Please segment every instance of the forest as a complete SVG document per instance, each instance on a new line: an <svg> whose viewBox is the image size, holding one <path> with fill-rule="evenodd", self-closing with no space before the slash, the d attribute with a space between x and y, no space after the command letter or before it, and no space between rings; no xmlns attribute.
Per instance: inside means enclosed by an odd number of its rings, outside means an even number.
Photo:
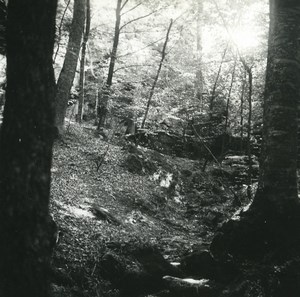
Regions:
<svg viewBox="0 0 300 297"><path fill-rule="evenodd" d="M37 297L300 297L300 206L298 193L300 166L299 140L300 74L300 1L294 0L0 0L0 297L32 296Z"/></svg>

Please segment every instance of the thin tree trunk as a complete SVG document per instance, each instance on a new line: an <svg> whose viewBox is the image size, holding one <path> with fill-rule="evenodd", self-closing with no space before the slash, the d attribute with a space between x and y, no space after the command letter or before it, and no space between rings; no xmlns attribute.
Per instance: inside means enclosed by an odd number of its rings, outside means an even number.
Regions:
<svg viewBox="0 0 300 297"><path fill-rule="evenodd" d="M86 48L89 36L90 30L91 15L90 12L90 0L86 0L86 20L85 29L82 46L81 51L80 72L79 86L80 90L79 95L78 109L77 120L80 124L82 121L83 112L84 100L84 91L85 71L85 70Z"/></svg>
<svg viewBox="0 0 300 297"><path fill-rule="evenodd" d="M226 144L227 132L229 124L228 125L229 114L229 110L231 95L233 84L234 83L236 66L237 57L235 57L232 73L231 78L231 80L227 97L226 106L226 116L224 126L224 131L222 139L222 145L221 154L222 156L225 152L226 148Z"/></svg>
<svg viewBox="0 0 300 297"><path fill-rule="evenodd" d="M0 256L0 296L11 297L21 296L40 297L49 297L49 281L48 277L51 252L51 221L49 215L49 204L53 137L55 82L52 61L55 33L56 0L10 0L8 8L7 51L7 80L6 101L1 132L0 161Z"/></svg>
<svg viewBox="0 0 300 297"><path fill-rule="evenodd" d="M252 102L253 82L253 77L251 68L246 65L245 66L245 70L247 71L248 75L248 113L247 134L247 154L249 165L248 163L247 182L247 195L249 202L252 198L252 189L251 191L252 183L252 162L251 145L252 125Z"/></svg>
<svg viewBox="0 0 300 297"><path fill-rule="evenodd" d="M196 22L197 28L197 37L196 35L197 41L197 66L195 84L195 92L196 98L198 101L200 105L200 111L202 111L203 107L203 82L202 61L202 29L203 21L202 23L203 13L203 0L197 0L197 18Z"/></svg>
<svg viewBox="0 0 300 297"><path fill-rule="evenodd" d="M230 85L227 97L226 108L226 115L224 127L224 133L228 132L227 131L228 125L229 114L229 110L231 95L233 85L235 77L236 65L237 60L235 56L235 58L232 72Z"/></svg>
<svg viewBox="0 0 300 297"><path fill-rule="evenodd" d="M209 109L211 115L213 110L214 104L214 103L216 95L216 91L219 78L225 58L228 48L229 44L227 43L226 47L222 55L221 63L220 63L216 78L214 83L211 95L209 105Z"/></svg>
<svg viewBox="0 0 300 297"><path fill-rule="evenodd" d="M112 84L112 81L114 70L117 54L117 52L119 41L120 32L121 14L121 8L122 0L117 0L116 16L115 29L113 44L112 50L111 53L109 68L106 84L109 88Z"/></svg>
<svg viewBox="0 0 300 297"><path fill-rule="evenodd" d="M243 150L243 146L244 130L244 115L243 117L244 109L244 98L246 82L246 77L247 73L248 72L244 71L244 77L242 83L242 87L240 101L240 126L241 132L240 130L241 146L241 151Z"/></svg>
<svg viewBox="0 0 300 297"><path fill-rule="evenodd" d="M99 100L97 113L98 119L97 131L104 127L105 122L108 111L109 92L112 82L117 55L117 51L119 42L120 33L121 13L122 9L126 5L128 1L125 1L122 6L122 0L117 0L116 15L115 27L113 43L112 51L111 51L109 67L106 83L99 92Z"/></svg>
<svg viewBox="0 0 300 297"><path fill-rule="evenodd" d="M55 102L56 104L56 111L55 124L57 131L57 135L62 135L64 131L64 121L66 113L67 105L69 99L71 87L72 87L77 65L80 49L81 42L83 33L85 20L85 0L74 0L73 19L70 31L69 40L65 57L64 63L59 78L57 82L57 89Z"/></svg>
<svg viewBox="0 0 300 297"><path fill-rule="evenodd" d="M151 89L150 92L148 100L144 117L142 123L141 127L142 129L144 128L147 117L149 110L152 98L153 97L156 86L161 70L166 54L166 48L168 43L169 37L170 32L173 24L173 20L171 19L167 32L165 40L162 51L161 58L157 72Z"/></svg>

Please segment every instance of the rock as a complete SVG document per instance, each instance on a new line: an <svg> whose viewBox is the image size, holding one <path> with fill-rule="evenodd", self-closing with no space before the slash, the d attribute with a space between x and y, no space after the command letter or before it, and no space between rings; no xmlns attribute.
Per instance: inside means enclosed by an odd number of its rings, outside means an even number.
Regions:
<svg viewBox="0 0 300 297"><path fill-rule="evenodd" d="M158 249L151 247L145 247L135 250L133 254L138 261L143 267L146 272L150 274L157 275L162 278L165 274L166 275L178 276L182 274L178 267L175 267L165 259Z"/></svg>
<svg viewBox="0 0 300 297"><path fill-rule="evenodd" d="M127 143L123 148L123 150L125 150L132 154L143 155L143 153L135 144L131 143Z"/></svg>
<svg viewBox="0 0 300 297"><path fill-rule="evenodd" d="M183 279L175 277L169 276L164 276L163 279L165 282L167 287L172 295L172 296L189 297L211 297L218 296L218 290L216 285L212 282L206 279L194 280L196 279L187 278Z"/></svg>
<svg viewBox="0 0 300 297"><path fill-rule="evenodd" d="M100 266L101 276L108 280L109 280L115 285L119 285L120 280L124 277L126 270L126 266L122 258L112 252L107 252L109 253L104 254L100 261Z"/></svg>
<svg viewBox="0 0 300 297"><path fill-rule="evenodd" d="M128 271L124 276L120 282L120 287L121 296L128 297L133 297L142 295L149 294L161 291L164 287L164 283L161 276L150 274L144 271Z"/></svg>
<svg viewBox="0 0 300 297"><path fill-rule="evenodd" d="M181 261L182 270L186 275L193 276L200 278L206 278L211 279L218 282L227 282L233 279L239 272L235 266L229 262L220 262L216 261L212 255L209 250L203 249L204 250L199 249L199 250L192 253L182 258Z"/></svg>
<svg viewBox="0 0 300 297"><path fill-rule="evenodd" d="M192 176L192 171L187 169L183 169L181 172L181 173L184 177L188 177Z"/></svg>
<svg viewBox="0 0 300 297"><path fill-rule="evenodd" d="M58 268L52 267L50 272L50 276L51 282L58 286L70 286L74 285L74 281L68 273L62 268Z"/></svg>
<svg viewBox="0 0 300 297"><path fill-rule="evenodd" d="M150 247L142 247L132 251L132 256L135 265L134 269L128 270L125 273L123 277L120 281L119 287L122 294L122 296L126 296L131 297L138 296L142 294L148 294L161 291L161 290L165 289L165 283L162 276L166 275L181 276L181 272L178 268L173 266L166 260L164 258L157 248Z"/></svg>
<svg viewBox="0 0 300 297"><path fill-rule="evenodd" d="M60 297L62 296L67 297L71 297L72 295L70 291L66 288L62 286L58 286L55 284L51 284L50 287L50 296L53 297Z"/></svg>
<svg viewBox="0 0 300 297"><path fill-rule="evenodd" d="M208 250L200 250L195 252L194 252L182 258L181 261L182 268L187 275L200 277L203 278L215 279L216 278L217 270L217 266L216 262L211 254Z"/></svg>
<svg viewBox="0 0 300 297"><path fill-rule="evenodd" d="M123 164L124 168L125 166L129 172L139 174L152 174L157 171L157 167L155 163L149 159L148 159L142 155L130 153Z"/></svg>
<svg viewBox="0 0 300 297"><path fill-rule="evenodd" d="M105 208L94 205L91 209L91 211L95 216L96 218L100 220L104 220L110 223L117 225L121 225L121 221L119 220L106 209Z"/></svg>

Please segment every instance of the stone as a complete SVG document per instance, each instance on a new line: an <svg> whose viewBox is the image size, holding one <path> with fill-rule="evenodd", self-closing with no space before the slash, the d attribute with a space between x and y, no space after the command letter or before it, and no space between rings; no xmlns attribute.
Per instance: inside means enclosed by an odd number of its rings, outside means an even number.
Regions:
<svg viewBox="0 0 300 297"><path fill-rule="evenodd" d="M175 277L169 276L164 276L163 279L165 282L167 287L170 291L171 295L175 297L211 297L218 296L218 290L217 286L213 282L206 279L200 279L200 280L189 278L185 278L183 279Z"/></svg>

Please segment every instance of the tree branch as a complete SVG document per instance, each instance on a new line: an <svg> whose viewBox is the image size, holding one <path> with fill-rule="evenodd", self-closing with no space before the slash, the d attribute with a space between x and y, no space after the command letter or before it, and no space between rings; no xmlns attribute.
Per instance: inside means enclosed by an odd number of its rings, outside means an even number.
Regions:
<svg viewBox="0 0 300 297"><path fill-rule="evenodd" d="M58 54L60 46L60 43L62 31L62 27L65 16L71 0L68 0L68 1L65 8L59 25L58 30L58 35L57 48L53 59L53 63L55 63L56 58Z"/></svg>
<svg viewBox="0 0 300 297"><path fill-rule="evenodd" d="M121 14L121 16L122 16L132 11L138 7L143 3L141 2L139 3L127 11Z"/></svg>
<svg viewBox="0 0 300 297"><path fill-rule="evenodd" d="M147 17L155 13L161 9L156 9L158 10L155 10L147 14L136 18L129 21L121 26L119 30L121 33L121 31L123 28L131 23L132 23Z"/></svg>
<svg viewBox="0 0 300 297"><path fill-rule="evenodd" d="M118 56L118 58L120 58L135 54L136 53L143 50L152 45L160 41L165 39L165 37L163 37L159 39L151 43L150 43L144 47L132 52L128 53L127 53L123 55Z"/></svg>
<svg viewBox="0 0 300 297"><path fill-rule="evenodd" d="M121 12L123 9L129 1L130 0L125 0L120 9Z"/></svg>
<svg viewBox="0 0 300 297"><path fill-rule="evenodd" d="M114 74L115 73L120 70L128 68L139 67L153 67L153 65L151 64L132 64L134 65L129 65L121 67L118 68L114 70Z"/></svg>

